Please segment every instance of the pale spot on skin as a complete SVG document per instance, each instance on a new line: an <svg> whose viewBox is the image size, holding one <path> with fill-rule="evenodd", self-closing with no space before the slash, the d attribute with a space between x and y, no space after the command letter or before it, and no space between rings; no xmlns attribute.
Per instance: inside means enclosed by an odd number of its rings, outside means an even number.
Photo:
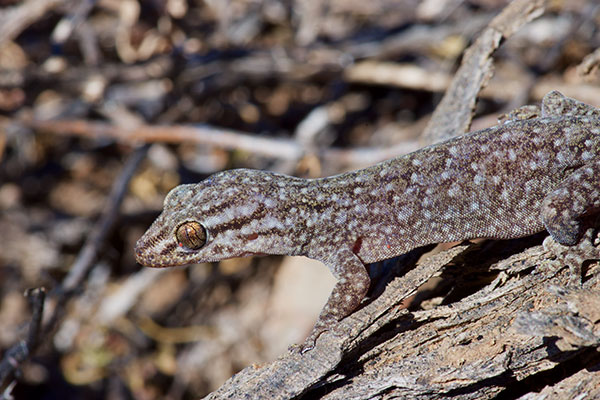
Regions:
<svg viewBox="0 0 600 400"><path fill-rule="evenodd" d="M448 189L447 193L449 197L453 198L459 195L460 194L460 190L458 187L454 186L453 186L449 189Z"/></svg>
<svg viewBox="0 0 600 400"><path fill-rule="evenodd" d="M535 160L531 160L529 163L529 168L533 170L537 169L538 168L538 164Z"/></svg>
<svg viewBox="0 0 600 400"><path fill-rule="evenodd" d="M274 199L270 198L266 198L268 199L265 199L264 204L267 208L273 208L275 207L277 203Z"/></svg>
<svg viewBox="0 0 600 400"><path fill-rule="evenodd" d="M405 195L408 196L413 196L416 192L417 194L418 190L417 188L413 186L414 187L408 187L405 191Z"/></svg>

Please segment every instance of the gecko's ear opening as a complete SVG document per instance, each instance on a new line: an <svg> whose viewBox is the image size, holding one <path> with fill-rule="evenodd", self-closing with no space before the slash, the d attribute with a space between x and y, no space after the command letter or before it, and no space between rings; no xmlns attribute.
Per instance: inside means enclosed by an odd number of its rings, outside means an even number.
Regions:
<svg viewBox="0 0 600 400"><path fill-rule="evenodd" d="M206 229L199 223L195 221L187 221L178 226L176 230L175 235L179 246L191 250L197 250L204 246L207 240L207 236Z"/></svg>

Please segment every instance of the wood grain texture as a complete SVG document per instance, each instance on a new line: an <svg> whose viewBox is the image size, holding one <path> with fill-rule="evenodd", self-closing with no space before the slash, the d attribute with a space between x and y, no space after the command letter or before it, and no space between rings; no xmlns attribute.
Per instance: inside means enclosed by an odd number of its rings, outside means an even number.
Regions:
<svg viewBox="0 0 600 400"><path fill-rule="evenodd" d="M271 398L376 399L403 398L428 399L471 399L516 398L539 389L566 399L577 395L596 392L600 381L600 355L597 350L600 343L600 322L593 313L600 297L599 265L591 264L583 287L570 287L571 275L543 246L535 246L520 252L521 243L513 240L507 250L506 243L491 242L481 247L477 245L456 247L432 257L389 284L384 294L344 320L331 331L323 334L316 347L302 357L288 353L269 365L247 367L206 398L211 399L241 398L252 399ZM465 283L474 279L475 271L492 273L475 285L476 292L465 290L456 301L428 310L408 313L402 301L414 293L414 288L436 273ZM582 376L582 381L575 384L575 376ZM574 324L578 327L577 335L572 334ZM517 252L503 260L510 251ZM584 333L586 341L579 339ZM563 379L570 376L563 386Z"/></svg>

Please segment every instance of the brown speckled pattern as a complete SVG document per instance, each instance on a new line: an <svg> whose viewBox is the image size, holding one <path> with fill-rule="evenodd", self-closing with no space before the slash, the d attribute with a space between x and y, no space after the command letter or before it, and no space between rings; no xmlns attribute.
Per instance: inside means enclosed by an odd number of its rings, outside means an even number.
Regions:
<svg viewBox="0 0 600 400"><path fill-rule="evenodd" d="M567 245L577 244L580 236L578 218L591 209L600 207L600 116L597 109L563 96L557 92L550 92L544 99L540 118L516 119L494 127L462 136L368 168L331 177L309 180L261 171L242 169L220 172L197 184L178 186L169 193L164 202L164 210L136 245L136 258L141 264L152 267L167 267L255 254L304 255L324 262L339 280L303 348L309 350L320 333L355 309L364 297L370 282L364 264L390 258L427 244L457 241L473 238L509 239L528 235L547 229L557 242ZM175 231L183 223L193 221L201 224L207 232L206 244L198 250L190 250L177 245Z"/></svg>

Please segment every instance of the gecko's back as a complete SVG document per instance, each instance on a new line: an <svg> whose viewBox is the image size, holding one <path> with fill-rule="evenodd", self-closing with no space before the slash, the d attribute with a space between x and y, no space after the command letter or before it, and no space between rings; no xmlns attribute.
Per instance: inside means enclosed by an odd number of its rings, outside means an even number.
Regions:
<svg viewBox="0 0 600 400"><path fill-rule="evenodd" d="M327 251L330 238L343 231L344 239L355 243L357 253L363 262L372 262L392 257L421 245L482 237L504 239L524 236L544 230L540 212L542 202L547 194L553 190L574 170L600 155L600 119L573 116L575 117L553 117L518 121L494 127L422 149L407 156L387 161L367 169L313 181L315 195L331 190L328 201L337 212L324 215L330 219L323 221L323 212L319 213L322 223L315 226L314 241L321 242L310 247ZM340 213L347 213L347 222L342 224L333 223Z"/></svg>

